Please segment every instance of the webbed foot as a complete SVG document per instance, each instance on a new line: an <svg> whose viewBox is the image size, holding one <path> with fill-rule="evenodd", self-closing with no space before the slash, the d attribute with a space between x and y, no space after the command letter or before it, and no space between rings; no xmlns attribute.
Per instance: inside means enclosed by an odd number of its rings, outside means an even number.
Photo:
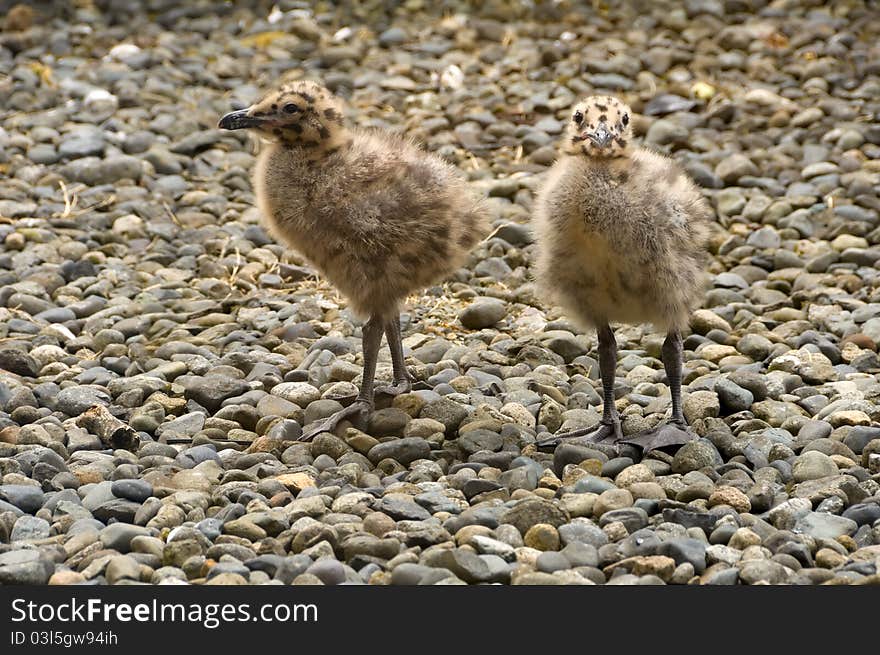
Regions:
<svg viewBox="0 0 880 655"><path fill-rule="evenodd" d="M392 397L412 392L413 384L411 380L407 379L396 383L392 385L383 385L375 387L374 393Z"/></svg>
<svg viewBox="0 0 880 655"><path fill-rule="evenodd" d="M619 421L606 422L602 420L597 427L586 428L558 434L535 443L540 448L554 448L564 441L568 443L587 445L596 443L613 444L624 439Z"/></svg>
<svg viewBox="0 0 880 655"><path fill-rule="evenodd" d="M652 429L641 432L619 442L639 447L644 452L675 446L681 446L699 437L685 424L672 421L663 423Z"/></svg>
<svg viewBox="0 0 880 655"><path fill-rule="evenodd" d="M299 441L310 441L323 432L335 433L339 426L344 422L350 422L354 428L365 429L374 404L365 400L357 400L350 405L326 418L313 423L300 437Z"/></svg>

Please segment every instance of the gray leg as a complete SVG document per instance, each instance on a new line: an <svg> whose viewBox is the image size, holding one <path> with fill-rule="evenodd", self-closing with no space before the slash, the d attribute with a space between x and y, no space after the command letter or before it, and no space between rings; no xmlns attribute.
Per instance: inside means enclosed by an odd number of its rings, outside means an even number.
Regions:
<svg viewBox="0 0 880 655"><path fill-rule="evenodd" d="M681 335L676 331L668 334L662 346L662 357L671 394L672 408L671 421L684 426L686 423L682 409L681 389L683 362L683 348Z"/></svg>
<svg viewBox="0 0 880 655"><path fill-rule="evenodd" d="M617 346L613 331L606 322L597 329L600 372L603 384L603 417L598 427L577 430L557 435L539 442L538 446L555 446L563 439L580 438L584 443L615 442L623 438L621 430L619 416L615 406L614 389L617 360Z"/></svg>
<svg viewBox="0 0 880 655"><path fill-rule="evenodd" d="M348 420L359 427L363 427L373 407L373 387L378 353L385 323L379 318L374 316L362 327L363 370L362 381L359 393L355 401L349 406L325 419L318 422L304 432L301 441L309 441L322 432L334 432L340 423L344 420Z"/></svg>
<svg viewBox="0 0 880 655"><path fill-rule="evenodd" d="M681 393L683 358L682 336L676 331L671 331L667 335L662 347L662 356L671 395L672 411L670 419L653 429L642 432L623 442L638 446L646 452L652 450L672 446L679 446L698 438L688 427L682 410Z"/></svg>
<svg viewBox="0 0 880 655"><path fill-rule="evenodd" d="M411 391L413 380L406 367L404 357L399 315L388 320L385 325L385 333L391 355L393 370L393 386L378 386L375 392L393 396Z"/></svg>

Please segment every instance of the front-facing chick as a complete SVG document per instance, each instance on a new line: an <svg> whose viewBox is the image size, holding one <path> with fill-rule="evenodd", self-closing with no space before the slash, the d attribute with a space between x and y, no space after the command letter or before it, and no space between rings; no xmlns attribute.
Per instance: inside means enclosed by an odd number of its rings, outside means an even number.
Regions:
<svg viewBox="0 0 880 655"><path fill-rule="evenodd" d="M661 351L672 399L671 421L624 441L647 450L680 444L693 439L681 409L682 349L681 330L688 326L690 311L702 295L711 209L692 181L672 159L632 145L631 108L613 97L591 96L576 105L571 112L558 161L552 167L536 201L536 232L539 248L536 277L550 297L578 321L597 328L599 361L604 393L603 419L597 429L579 430L544 441L547 445L557 444L560 438L577 437L586 442L624 442L614 398L617 343L609 323L613 321L633 323L649 322L668 331Z"/></svg>
<svg viewBox="0 0 880 655"><path fill-rule="evenodd" d="M363 421L373 407L376 360L383 333L387 338L392 358L394 387L383 390L395 394L411 388L411 379L405 367L399 320L399 306L408 295L443 280L463 264L471 248L485 235L488 219L485 207L456 170L438 157L423 151L407 139L382 132L347 129L344 123L342 101L317 83L299 80L269 93L251 107L225 115L218 126L225 129L252 129L267 143L258 156L253 178L257 203L273 235L305 256L348 300L354 312L368 318L363 327L363 374L360 392L352 405L307 430L304 439L335 429L342 420Z"/></svg>

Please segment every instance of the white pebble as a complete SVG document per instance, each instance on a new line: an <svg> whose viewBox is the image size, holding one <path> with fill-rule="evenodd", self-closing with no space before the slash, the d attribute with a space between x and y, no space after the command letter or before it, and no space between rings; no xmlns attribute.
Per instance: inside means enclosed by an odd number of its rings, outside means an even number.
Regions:
<svg viewBox="0 0 880 655"><path fill-rule="evenodd" d="M137 55L141 52L141 48L134 44L128 43L120 43L113 47L106 56L106 59L124 62L128 59Z"/></svg>
<svg viewBox="0 0 880 655"><path fill-rule="evenodd" d="M444 69L441 74L439 80L441 88L456 90L462 87L464 82L464 74L461 68L457 65L451 64Z"/></svg>
<svg viewBox="0 0 880 655"><path fill-rule="evenodd" d="M84 106L87 111L101 114L114 112L118 107L118 99L114 95L103 89L93 89L87 93L84 99Z"/></svg>

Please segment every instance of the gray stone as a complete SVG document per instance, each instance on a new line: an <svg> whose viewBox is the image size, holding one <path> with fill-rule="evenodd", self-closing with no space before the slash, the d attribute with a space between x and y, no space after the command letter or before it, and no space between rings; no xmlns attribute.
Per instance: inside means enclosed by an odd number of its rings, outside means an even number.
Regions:
<svg viewBox="0 0 880 655"><path fill-rule="evenodd" d="M316 576L319 579L326 585L339 585L345 581L345 570L342 564L338 561L328 557L319 559L306 569L306 573Z"/></svg>
<svg viewBox="0 0 880 655"><path fill-rule="evenodd" d="M717 394L722 406L732 413L748 410L754 401L754 395L748 390L743 388L726 378L719 378L716 382L714 388L715 393Z"/></svg>
<svg viewBox="0 0 880 655"><path fill-rule="evenodd" d="M537 559L536 566L539 571L550 573L560 570L564 570L572 568L571 562L565 555L560 552L552 551L547 551L540 554Z"/></svg>
<svg viewBox="0 0 880 655"><path fill-rule="evenodd" d="M86 411L91 407L95 405L108 405L111 399L107 393L93 387L81 386L76 387L69 387L61 391L56 398L57 409L69 416L78 416Z"/></svg>
<svg viewBox="0 0 880 655"><path fill-rule="evenodd" d="M159 425L156 430L156 434L160 437L187 438L193 436L203 429L206 417L204 413L200 412L190 412Z"/></svg>
<svg viewBox="0 0 880 655"><path fill-rule="evenodd" d="M409 437L380 443L369 450L368 457L372 462L378 462L386 458L390 458L395 460L406 466L418 459L427 459L430 455L430 444L424 439L416 437Z"/></svg>
<svg viewBox="0 0 880 655"><path fill-rule="evenodd" d="M177 378L176 382L184 386L186 398L195 400L198 404L213 412L219 410L223 401L245 393L250 387L246 381L217 375L209 375L204 377L184 376Z"/></svg>
<svg viewBox="0 0 880 655"><path fill-rule="evenodd" d="M751 585L761 582L773 584L778 584L785 581L788 575L783 565L771 560L751 560L740 563L739 567L739 578L743 583Z"/></svg>
<svg viewBox="0 0 880 655"><path fill-rule="evenodd" d="M0 554L0 585L45 585L54 571L54 564L35 550L14 550Z"/></svg>
<svg viewBox="0 0 880 655"><path fill-rule="evenodd" d="M880 427L857 426L851 429L844 439L843 443L857 454L861 454L865 446L871 441L875 439L880 439Z"/></svg>
<svg viewBox="0 0 880 655"><path fill-rule="evenodd" d="M706 440L701 439L687 443L677 451L672 462L672 471L675 473L686 473L706 467L714 468L715 466L720 465L723 461L713 444Z"/></svg>
<svg viewBox="0 0 880 655"><path fill-rule="evenodd" d="M691 564L698 575L706 569L706 550L707 544L701 541L692 538L676 537L663 542L657 547L657 554L669 556L675 560L677 566L687 562Z"/></svg>
<svg viewBox="0 0 880 655"><path fill-rule="evenodd" d="M469 412L466 407L448 398L441 399L427 403L422 409L419 417L435 419L444 425L447 433L456 430L462 421L467 417Z"/></svg>
<svg viewBox="0 0 880 655"><path fill-rule="evenodd" d="M29 377L36 377L39 373L39 368L36 360L27 353L17 349L9 348L4 348L0 350L0 369L19 375Z"/></svg>
<svg viewBox="0 0 880 655"><path fill-rule="evenodd" d="M35 513L44 504L45 496L40 487L28 485L5 484L0 486L0 499L5 501L16 507L26 513Z"/></svg>
<svg viewBox="0 0 880 655"><path fill-rule="evenodd" d="M809 480L814 480L838 474L838 468L834 461L827 455L818 451L808 451L801 454L794 463L792 468L792 472L795 482L801 482Z"/></svg>
<svg viewBox="0 0 880 655"><path fill-rule="evenodd" d="M842 536L852 536L859 527L855 520L841 516L819 512L809 512L796 521L793 532L805 534L816 539L836 539Z"/></svg>
<svg viewBox="0 0 880 655"><path fill-rule="evenodd" d="M569 522L569 517L567 513L552 502L538 498L528 498L518 502L502 515L500 522L513 525L523 535L535 524L543 523L552 525L557 528Z"/></svg>
<svg viewBox="0 0 880 655"><path fill-rule="evenodd" d="M460 313L459 318L464 327L477 330L493 326L505 317L507 313L507 308L504 302L496 299L484 298L476 301L467 307Z"/></svg>
<svg viewBox="0 0 880 655"><path fill-rule="evenodd" d="M608 537L602 529L587 519L581 518L576 518L569 523L558 527L559 536L562 544L567 545L574 543L581 543L597 549L609 543Z"/></svg>
<svg viewBox="0 0 880 655"><path fill-rule="evenodd" d="M10 542L37 540L48 538L50 535L51 527L47 520L25 514L16 519L10 537Z"/></svg>
<svg viewBox="0 0 880 655"><path fill-rule="evenodd" d="M478 583L488 581L492 575L488 565L485 560L471 552L459 548L443 550L432 559L432 564L439 567L446 568L459 578L470 583Z"/></svg>
<svg viewBox="0 0 880 655"><path fill-rule="evenodd" d="M144 480L128 479L114 481L111 486L111 491L114 496L135 502L142 503L153 494L153 488L151 484Z"/></svg>
<svg viewBox="0 0 880 655"><path fill-rule="evenodd" d="M731 184L737 182L742 176L758 175L758 168L747 156L740 153L735 153L723 159L716 167L715 173L724 183Z"/></svg>
<svg viewBox="0 0 880 655"><path fill-rule="evenodd" d="M482 450L496 451L500 450L503 443L501 435L488 430L478 429L474 429L466 432L458 438L457 443L466 453L471 454Z"/></svg>
<svg viewBox="0 0 880 655"><path fill-rule="evenodd" d="M376 507L377 511L380 511L397 520L423 520L428 519L432 516L425 509L414 501L406 497L399 494L392 494L384 497L380 500Z"/></svg>

